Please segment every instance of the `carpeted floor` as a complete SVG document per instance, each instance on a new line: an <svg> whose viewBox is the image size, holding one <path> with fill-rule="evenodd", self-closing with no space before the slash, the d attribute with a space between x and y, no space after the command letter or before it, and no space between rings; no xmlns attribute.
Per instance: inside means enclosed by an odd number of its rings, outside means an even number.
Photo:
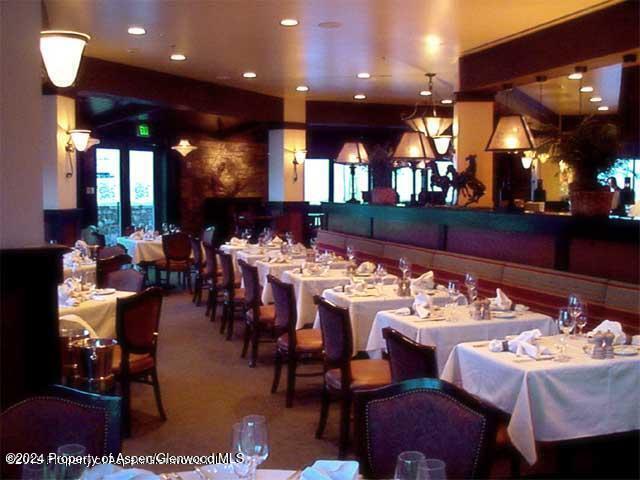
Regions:
<svg viewBox="0 0 640 480"><path fill-rule="evenodd" d="M270 455L263 467L297 469L319 458L335 458L337 454L338 407L332 409L324 440L317 440L314 435L319 413L321 377L299 378L295 406L289 409L284 407L284 381L281 381L280 391L272 396L270 389L273 376L273 344L262 343L258 367L250 369L246 359L240 359L242 326L238 321L234 341L226 341L219 333L219 320L211 324L205 314L204 306L195 307L187 293L176 291L165 297L160 327L158 358L162 396L168 420L163 423L158 416L151 387L134 383L132 391L132 436L124 441L123 453L133 455L145 455L157 452L165 452L175 455L205 455L215 452L226 452L229 448L232 424L249 414L263 414L269 421ZM176 471L177 467L168 465L148 468L157 472ZM321 366L303 366L309 371L318 370Z"/></svg>

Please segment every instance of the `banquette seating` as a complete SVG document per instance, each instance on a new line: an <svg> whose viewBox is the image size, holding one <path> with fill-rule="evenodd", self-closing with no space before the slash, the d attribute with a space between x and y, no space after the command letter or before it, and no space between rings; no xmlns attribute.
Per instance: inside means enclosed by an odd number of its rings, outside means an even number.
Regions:
<svg viewBox="0 0 640 480"><path fill-rule="evenodd" d="M463 280L465 272L473 272L478 277L480 294L484 296L495 296L495 289L500 286L514 302L523 303L540 312L555 315L560 307L565 306L567 297L571 293L579 293L588 303L589 329L605 318L622 322L626 332L636 334L640 332L640 286L615 280L588 276L557 270L507 262L443 251L429 249L330 231L319 230L317 240L317 246L343 255L348 244L354 247L359 261L368 260L384 264L389 272L398 274L398 260L402 255L411 262L414 275L433 270L437 281Z"/></svg>

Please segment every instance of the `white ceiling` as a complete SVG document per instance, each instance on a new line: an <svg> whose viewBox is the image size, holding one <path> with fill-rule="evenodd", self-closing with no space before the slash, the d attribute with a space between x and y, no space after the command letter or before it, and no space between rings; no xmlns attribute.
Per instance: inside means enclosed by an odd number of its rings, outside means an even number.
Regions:
<svg viewBox="0 0 640 480"><path fill-rule="evenodd" d="M366 93L368 102L393 103L411 103L424 99L417 94L426 86L424 72L437 72L436 89L439 98L451 96L458 84L457 61L461 54L500 40L586 10L614 3L601 0L179 0L45 0L50 28L82 31L92 36L85 55L283 97L300 96L314 100L352 101L353 94ZM126 34L130 24L145 27L148 35L137 37ZM286 28L279 25L280 19L294 17L301 22L297 27ZM173 51L183 53L189 58L184 62L173 62L168 59ZM318 24L328 21L340 22L340 28L321 29ZM242 78L241 73L248 70L255 71L259 77L251 80ZM374 76L368 80L356 79L356 73L367 70ZM312 89L307 94L295 92L295 86L306 84Z"/></svg>

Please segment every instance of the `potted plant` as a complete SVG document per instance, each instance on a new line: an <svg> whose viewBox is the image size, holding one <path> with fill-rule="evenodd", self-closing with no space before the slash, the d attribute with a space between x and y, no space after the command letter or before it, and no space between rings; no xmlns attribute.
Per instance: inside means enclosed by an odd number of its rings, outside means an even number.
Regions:
<svg viewBox="0 0 640 480"><path fill-rule="evenodd" d="M572 215L595 216L609 216L613 193L598 181L598 175L609 171L616 162L618 150L618 129L613 123L591 116L580 123L574 131L562 136L559 144L557 160L562 160L570 167L573 173L573 181L569 186L571 209Z"/></svg>
<svg viewBox="0 0 640 480"><path fill-rule="evenodd" d="M394 204L398 202L396 191L392 187L393 166L391 160L389 150L379 145L375 145L372 149L369 155L369 167L371 172L373 187L371 197L371 203L376 204Z"/></svg>

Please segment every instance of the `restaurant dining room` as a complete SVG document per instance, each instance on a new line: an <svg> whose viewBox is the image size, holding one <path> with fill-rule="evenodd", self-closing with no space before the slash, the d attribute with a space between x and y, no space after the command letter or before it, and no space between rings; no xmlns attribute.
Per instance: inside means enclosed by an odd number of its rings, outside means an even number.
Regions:
<svg viewBox="0 0 640 480"><path fill-rule="evenodd" d="M640 479L640 0L0 0L0 478L33 480L269 480Z"/></svg>

